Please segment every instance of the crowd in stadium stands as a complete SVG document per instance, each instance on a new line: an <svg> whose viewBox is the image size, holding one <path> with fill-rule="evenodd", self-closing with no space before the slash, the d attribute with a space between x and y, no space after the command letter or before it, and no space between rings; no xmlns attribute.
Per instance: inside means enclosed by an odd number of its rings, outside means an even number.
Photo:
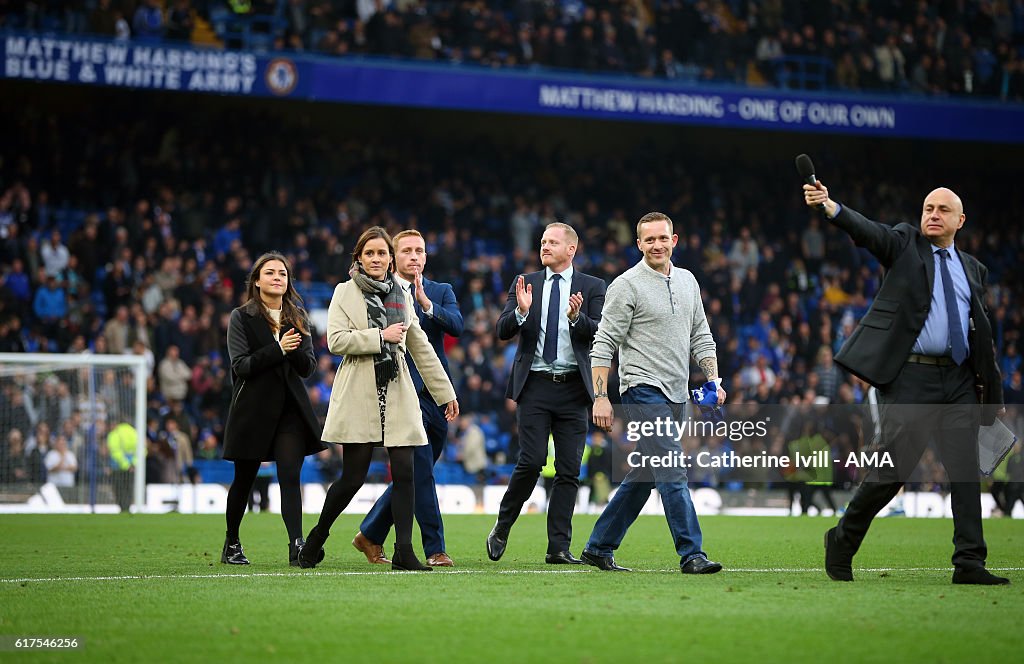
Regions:
<svg viewBox="0 0 1024 664"><path fill-rule="evenodd" d="M503 3L474 0L231 0L226 4L185 0L68 0L43 3L29 0L23 10L0 17L0 26L110 35L122 39L189 41L199 15L222 27L234 20L266 19L251 25L261 40L238 43L222 33L229 45L343 56L361 54L469 63L492 67L546 67L605 73L623 73L693 82L721 82L812 89L991 97L1024 101L1024 0L945 0L934 2L907 0L610 0L588 3L577 0L509 0Z"/></svg>
<svg viewBox="0 0 1024 664"><path fill-rule="evenodd" d="M112 107L60 116L25 106L0 131L7 155L0 168L0 352L139 353L148 359L150 481L174 481L200 460L217 459L230 392L225 337L229 312L240 303L247 271L261 251L279 248L293 260L295 284L312 312L327 307L334 285L345 279L355 238L369 224L422 230L428 247L427 275L453 284L467 325L463 337L449 340L448 355L463 412L438 470L439 481L501 482L517 452L514 404L502 397L514 346L496 340L494 328L514 275L537 269L539 236L546 222L564 219L581 233L575 267L610 281L639 259L633 231L640 214L658 208L673 217L680 239L674 260L699 279L732 404L862 404L866 386L838 369L832 359L879 287L880 267L844 235L806 211L789 168L746 166L724 155L667 153L648 143L610 159L492 145L483 140L414 143L404 139L326 140L322 130L269 115L185 114L153 107L145 117ZM0 482L44 477L52 450L70 449L60 462L63 472L85 457L84 442L94 434L105 466L122 464L105 445L107 431L130 417L131 372L107 370L95 377L100 406L87 406L89 391L80 379L40 376L33 382L4 375L0 381L0 409L9 427L0 446ZM1021 402L1022 226L1000 193L1017 185L964 168L955 181L966 199L969 222L957 239L989 267L993 324L1010 404ZM865 156L825 162L836 197L878 218L915 220L923 194L936 184L911 171L898 183L878 182ZM325 416L337 359L327 352L322 326L316 340L320 369L307 383L318 416ZM624 442L620 431L590 436L589 475L611 476L612 449ZM769 437L738 442L736 452L785 454L795 432L774 427ZM869 427L839 424L828 434L834 450L843 455L870 442ZM694 483L736 488L747 482L785 480L778 475L736 472L695 475ZM316 459L325 482L338 476L338 450L333 447ZM942 475L934 459L919 481L928 487ZM699 440L713 454L729 450L729 441ZM854 481L852 470L836 474L839 485ZM382 463L375 479L386 479Z"/></svg>

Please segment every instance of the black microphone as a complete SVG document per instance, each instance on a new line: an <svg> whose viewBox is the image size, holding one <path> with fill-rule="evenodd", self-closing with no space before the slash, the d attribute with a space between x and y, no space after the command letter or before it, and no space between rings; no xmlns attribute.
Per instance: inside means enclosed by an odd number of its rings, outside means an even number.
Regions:
<svg viewBox="0 0 1024 664"><path fill-rule="evenodd" d="M796 157L795 162L796 168L801 177L804 179L805 183L815 187L817 181L815 175L815 169L811 158L806 154L801 154ZM822 203L816 207L821 211L825 211L825 205Z"/></svg>

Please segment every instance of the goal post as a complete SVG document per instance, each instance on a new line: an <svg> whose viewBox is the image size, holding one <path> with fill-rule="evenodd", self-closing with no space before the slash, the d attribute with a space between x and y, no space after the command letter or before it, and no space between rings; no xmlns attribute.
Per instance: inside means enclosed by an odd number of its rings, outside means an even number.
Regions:
<svg viewBox="0 0 1024 664"><path fill-rule="evenodd" d="M145 510L146 421L148 368L145 356L125 354L0 353L0 495L0 512L35 511L87 512L128 510L132 505L137 512Z"/></svg>

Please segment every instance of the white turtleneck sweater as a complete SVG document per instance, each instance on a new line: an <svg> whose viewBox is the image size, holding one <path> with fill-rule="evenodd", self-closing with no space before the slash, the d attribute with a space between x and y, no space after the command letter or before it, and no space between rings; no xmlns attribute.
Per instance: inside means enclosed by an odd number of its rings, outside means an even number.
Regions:
<svg viewBox="0 0 1024 664"><path fill-rule="evenodd" d="M267 309L277 329L275 337L278 341L280 347L281 329L280 322L282 310L280 309ZM281 347L282 353L284 355L287 354L282 345Z"/></svg>

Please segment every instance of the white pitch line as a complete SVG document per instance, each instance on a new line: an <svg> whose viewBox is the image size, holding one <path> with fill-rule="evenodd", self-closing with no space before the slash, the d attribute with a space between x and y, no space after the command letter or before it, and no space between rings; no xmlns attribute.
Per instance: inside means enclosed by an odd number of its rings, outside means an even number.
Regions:
<svg viewBox="0 0 1024 664"><path fill-rule="evenodd" d="M789 573L824 572L824 567L807 569L803 568L776 568L756 569L752 568L748 569L740 568L734 569L726 568L722 571L753 573ZM905 568L887 567L885 568L852 568L857 572L953 572L953 567L945 568ZM1024 571L1024 567L986 567L990 571Z"/></svg>
<svg viewBox="0 0 1024 664"><path fill-rule="evenodd" d="M102 581L123 581L177 579L226 579L268 577L279 577L283 578L368 576L395 577L406 575L392 575L383 570L362 572L357 571L271 572L256 572L249 574L206 574L160 575L83 576L69 577L15 578L0 579L0 584ZM443 575L493 574L500 575L529 574L574 574L596 572L590 569L565 570L437 570ZM725 568L724 573L772 574L777 573L824 573L823 568ZM854 568L856 572L869 573L892 572L952 572L952 568ZM665 573L678 574L678 569L634 569L632 573ZM1024 567L988 567L990 571L1015 572L1024 571Z"/></svg>

